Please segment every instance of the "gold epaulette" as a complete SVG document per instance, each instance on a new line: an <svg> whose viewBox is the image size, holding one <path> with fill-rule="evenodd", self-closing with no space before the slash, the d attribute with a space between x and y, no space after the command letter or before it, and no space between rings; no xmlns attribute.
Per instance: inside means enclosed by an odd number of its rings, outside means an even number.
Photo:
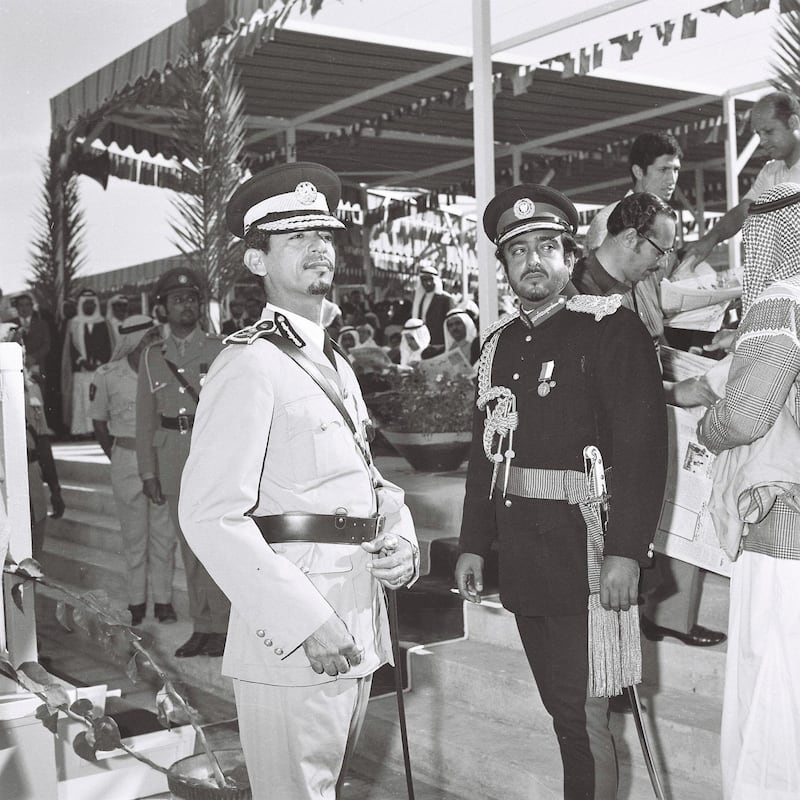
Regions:
<svg viewBox="0 0 800 800"><path fill-rule="evenodd" d="M227 336L223 341L224 344L239 344L250 345L259 339L267 336L278 331L274 320L262 320L254 325L243 328Z"/></svg>
<svg viewBox="0 0 800 800"><path fill-rule="evenodd" d="M614 294L606 296L585 295L579 294L568 299L566 305L567 309L574 312L591 314L595 316L595 321L599 321L608 316L616 312L621 306L622 300L622 296L618 294Z"/></svg>

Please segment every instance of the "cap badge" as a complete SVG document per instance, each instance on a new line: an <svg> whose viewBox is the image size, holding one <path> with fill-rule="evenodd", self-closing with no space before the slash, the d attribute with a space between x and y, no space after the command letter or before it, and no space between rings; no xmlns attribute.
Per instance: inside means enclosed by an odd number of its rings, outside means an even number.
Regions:
<svg viewBox="0 0 800 800"><path fill-rule="evenodd" d="M513 211L517 219L526 219L533 216L535 211L535 204L530 198L520 198L515 203L513 207Z"/></svg>
<svg viewBox="0 0 800 800"><path fill-rule="evenodd" d="M296 201L302 205L310 205L315 202L317 194L317 189L315 185L308 181L303 181L296 186L294 194L295 194Z"/></svg>
<svg viewBox="0 0 800 800"><path fill-rule="evenodd" d="M184 284L188 283L188 278L186 275L180 274L177 279L179 284Z"/></svg>

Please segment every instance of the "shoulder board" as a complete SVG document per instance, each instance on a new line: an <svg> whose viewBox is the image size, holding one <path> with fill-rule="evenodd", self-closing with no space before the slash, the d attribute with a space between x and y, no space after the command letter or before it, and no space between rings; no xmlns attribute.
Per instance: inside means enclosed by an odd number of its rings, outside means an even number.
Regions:
<svg viewBox="0 0 800 800"><path fill-rule="evenodd" d="M481 348L485 343L485 342L509 324L519 317L519 310L502 317L487 328L481 332Z"/></svg>
<svg viewBox="0 0 800 800"><path fill-rule="evenodd" d="M591 314L595 316L595 321L599 321L608 316L616 312L621 306L622 300L622 296L618 294L614 294L605 296L585 295L580 294L569 298L566 304L567 309L574 312Z"/></svg>
<svg viewBox="0 0 800 800"><path fill-rule="evenodd" d="M239 344L250 345L259 339L264 338L274 333L278 330L273 320L263 320L254 325L243 328L227 336L223 341L224 344Z"/></svg>

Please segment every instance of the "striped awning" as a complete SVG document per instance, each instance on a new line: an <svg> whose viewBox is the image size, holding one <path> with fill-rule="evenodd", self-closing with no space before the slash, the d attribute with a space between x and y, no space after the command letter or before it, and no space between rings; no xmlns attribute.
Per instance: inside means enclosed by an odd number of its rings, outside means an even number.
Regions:
<svg viewBox="0 0 800 800"><path fill-rule="evenodd" d="M120 56L51 99L51 119L52 129L72 127L77 121L111 104L124 99L129 92L179 66L185 57L193 36L206 37L225 30L234 31L242 21L248 26L241 34L240 53L252 52L291 4L281 0L187 0L187 16Z"/></svg>

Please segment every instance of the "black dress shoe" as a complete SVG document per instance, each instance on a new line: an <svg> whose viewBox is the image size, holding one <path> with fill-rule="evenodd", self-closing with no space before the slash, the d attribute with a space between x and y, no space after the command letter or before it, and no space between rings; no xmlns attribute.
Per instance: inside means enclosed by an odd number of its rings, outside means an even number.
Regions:
<svg viewBox="0 0 800 800"><path fill-rule="evenodd" d="M193 632L189 639L175 651L175 657L182 658L193 657L201 654L211 634L203 633Z"/></svg>
<svg viewBox="0 0 800 800"><path fill-rule="evenodd" d="M226 633L208 633L206 642L201 650L201 654L210 656L211 657L220 657L223 655L226 641Z"/></svg>
<svg viewBox="0 0 800 800"><path fill-rule="evenodd" d="M644 636L651 641L660 641L666 636L673 637L691 646L712 646L724 642L727 638L726 634L717 631L713 631L696 624L686 633L657 625L646 617L641 616L641 629Z"/></svg>
<svg viewBox="0 0 800 800"><path fill-rule="evenodd" d="M135 627L141 624L146 614L146 603L141 603L143 604L129 605L128 609L131 615L131 625Z"/></svg>
<svg viewBox="0 0 800 800"><path fill-rule="evenodd" d="M154 603L154 614L159 623L173 623L177 621L177 615L171 603Z"/></svg>

